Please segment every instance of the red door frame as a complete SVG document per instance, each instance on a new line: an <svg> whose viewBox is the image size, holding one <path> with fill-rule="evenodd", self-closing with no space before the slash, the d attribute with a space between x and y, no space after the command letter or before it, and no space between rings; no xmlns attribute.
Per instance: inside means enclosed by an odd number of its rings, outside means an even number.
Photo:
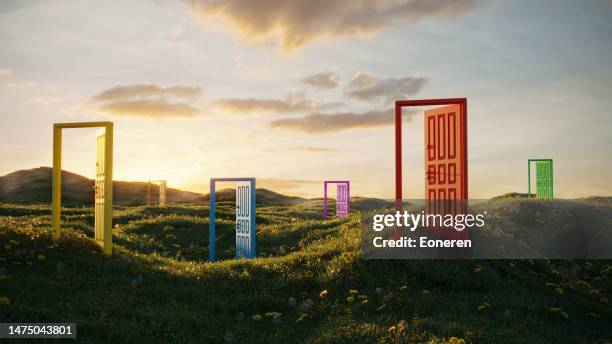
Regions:
<svg viewBox="0 0 612 344"><path fill-rule="evenodd" d="M396 208L399 212L402 208L402 128L402 107L428 106L447 105L459 104L461 109L460 118L462 122L462 132L461 134L463 139L462 150L463 157L461 166L459 171L463 177L462 182L463 195L460 195L460 199L468 199L468 181L467 174L468 170L467 157L467 98L449 98L445 99L404 100L399 100L395 102L395 150L396 172L396 188L395 192L396 204Z"/></svg>

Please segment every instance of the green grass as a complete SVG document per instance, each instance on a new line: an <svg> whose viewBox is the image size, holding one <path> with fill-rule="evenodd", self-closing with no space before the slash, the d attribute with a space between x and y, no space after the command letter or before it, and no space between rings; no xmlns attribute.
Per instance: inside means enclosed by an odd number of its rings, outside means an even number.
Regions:
<svg viewBox="0 0 612 344"><path fill-rule="evenodd" d="M360 259L359 213L355 212L347 219L320 220L322 211L318 202L289 206L258 206L257 260L234 260L233 203L219 202L217 210L217 248L220 262L208 264L208 205L171 205L167 207L118 207L115 212L114 255L106 258L91 240L93 220L92 208L71 208L63 211L63 238L57 243L51 240L49 207L0 204L0 322L77 322L78 339L86 342L275 343L307 342L312 343L447 343L459 338L469 343L527 343L604 342L612 337L612 309L606 301L610 296L610 261L508 261L434 261L371 261Z"/></svg>

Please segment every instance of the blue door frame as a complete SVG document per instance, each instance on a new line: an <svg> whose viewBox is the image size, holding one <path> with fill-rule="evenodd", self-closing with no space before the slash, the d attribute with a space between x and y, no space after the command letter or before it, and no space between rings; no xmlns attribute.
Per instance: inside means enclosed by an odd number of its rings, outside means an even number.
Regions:
<svg viewBox="0 0 612 344"><path fill-rule="evenodd" d="M250 221L250 248L245 258L251 259L256 257L256 178L210 178L210 200L209 223L209 262L216 262L215 235L216 237L215 218L216 202L215 191L217 182L250 182L250 190L251 194L250 211L251 216ZM238 253L238 247L236 249Z"/></svg>

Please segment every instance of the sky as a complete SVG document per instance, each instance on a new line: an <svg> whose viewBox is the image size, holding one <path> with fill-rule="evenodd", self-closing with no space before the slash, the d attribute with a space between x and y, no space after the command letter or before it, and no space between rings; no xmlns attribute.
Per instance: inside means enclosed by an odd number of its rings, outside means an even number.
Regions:
<svg viewBox="0 0 612 344"><path fill-rule="evenodd" d="M394 198L394 137L393 108L395 99L468 98L469 198L486 198L509 192L527 192L527 158L554 158L555 196L565 198L612 194L612 110L612 1L396 0L295 0L89 1L8 1L0 2L0 174L52 164L52 125L57 122L114 121L115 180L167 179L169 187L207 193L210 177L256 177L258 186L305 197L322 197L323 180L350 180L352 195ZM404 197L423 198L423 111L404 113ZM95 129L70 129L64 133L63 168L92 178L95 173Z"/></svg>

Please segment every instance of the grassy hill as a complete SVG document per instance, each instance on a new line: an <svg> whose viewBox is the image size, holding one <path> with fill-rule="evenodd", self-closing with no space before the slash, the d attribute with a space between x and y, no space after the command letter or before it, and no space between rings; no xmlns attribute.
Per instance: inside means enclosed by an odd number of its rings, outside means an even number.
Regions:
<svg viewBox="0 0 612 344"><path fill-rule="evenodd" d="M612 310L609 304L612 268L609 261L559 260L401 261L360 259L360 213L356 207L348 219L321 220L321 200L258 207L258 258L253 260L234 260L234 203L220 200L217 212L217 247L221 262L208 263L208 206L204 204L185 204L162 207L118 207L115 214L114 255L106 258L91 241L93 218L92 208L71 208L63 212L64 234L57 244L50 239L50 211L48 206L0 204L0 321L47 322L76 321L80 340L89 342L268 343L462 343L603 343L612 340ZM496 207L497 201L490 203L491 211L518 226L531 217L513 219L515 209L529 209L533 201L512 198L517 208ZM579 207L587 207L603 221L610 221L609 212L601 212L603 205L577 200ZM571 215L565 220L575 221Z"/></svg>
<svg viewBox="0 0 612 344"><path fill-rule="evenodd" d="M471 209L477 213L487 212L487 228L503 228L503 230L494 230L476 231L471 234L475 246L479 247L481 256L486 256L485 251L502 251L510 257L520 256L555 257L609 257L612 252L612 209L609 205L589 200L550 200L511 198L496 198L474 206ZM497 253L491 256L501 256Z"/></svg>

